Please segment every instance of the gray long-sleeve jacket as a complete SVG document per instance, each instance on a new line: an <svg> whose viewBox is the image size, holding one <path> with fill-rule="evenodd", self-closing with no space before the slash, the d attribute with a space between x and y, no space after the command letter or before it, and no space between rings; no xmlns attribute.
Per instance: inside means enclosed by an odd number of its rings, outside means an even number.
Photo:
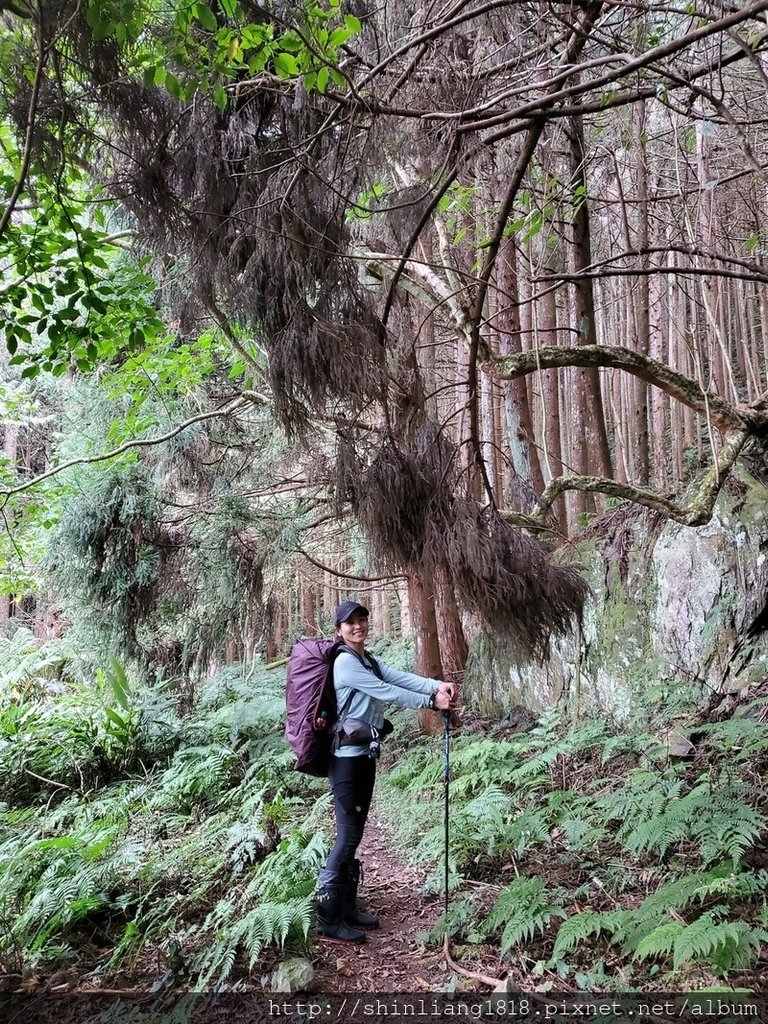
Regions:
<svg viewBox="0 0 768 1024"><path fill-rule="evenodd" d="M441 681L397 670L377 659L383 679L379 679L371 669L364 668L353 652L343 650L335 659L333 676L338 708L343 708L351 690L357 691L352 697L347 713L348 717L364 721L378 729L382 727L384 719L384 709L388 702L415 709L428 707L430 696L437 691ZM335 756L350 757L365 755L368 751L367 745L346 745L336 750Z"/></svg>

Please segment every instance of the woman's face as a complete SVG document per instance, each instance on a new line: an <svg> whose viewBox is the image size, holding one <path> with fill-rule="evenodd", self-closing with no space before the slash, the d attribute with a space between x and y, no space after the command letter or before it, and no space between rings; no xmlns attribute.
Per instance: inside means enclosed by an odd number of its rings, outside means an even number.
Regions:
<svg viewBox="0 0 768 1024"><path fill-rule="evenodd" d="M338 632L342 640L348 643L360 644L365 642L369 628L369 623L368 618L359 612L355 612L350 618L343 622L338 627Z"/></svg>

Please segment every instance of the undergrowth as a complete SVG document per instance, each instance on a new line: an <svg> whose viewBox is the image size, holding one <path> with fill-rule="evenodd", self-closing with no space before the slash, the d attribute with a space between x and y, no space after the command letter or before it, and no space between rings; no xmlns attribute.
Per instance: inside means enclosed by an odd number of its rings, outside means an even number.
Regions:
<svg viewBox="0 0 768 1024"><path fill-rule="evenodd" d="M0 682L0 971L44 973L72 964L81 975L128 971L151 976L156 986L227 987L249 972L261 972L277 950L308 946L314 882L326 852L329 802L325 783L288 771L293 758L282 738L284 676L258 667L226 670L206 685L182 718L174 684L138 687L115 660L88 682L73 680L62 667L62 651L39 651L26 635L4 643ZM768 936L768 862L763 855L767 812L763 780L768 763L762 700L757 700L726 721L701 724L694 737L695 756L670 759L665 744L645 729L592 720L569 724L553 709L527 734L458 734L451 742L449 910L423 939L440 944L446 929L456 942L489 946L515 976L545 992L566 984L586 989L749 987ZM426 890L443 891L443 761L440 741L418 736L415 716L396 713L398 739L388 741L389 774L379 782L379 809L426 876Z"/></svg>
<svg viewBox="0 0 768 1024"><path fill-rule="evenodd" d="M756 967L768 935L768 872L762 868L762 848L768 821L764 778L767 745L759 700L729 720L704 725L697 731L695 757L672 760L662 740L632 725L622 732L606 722L589 720L570 725L553 709L529 732L503 737L462 733L452 739L450 797L449 910L422 939L439 944L447 930L456 942L493 944L508 967L538 979L540 991L556 988L566 979L582 988L689 987L723 984ZM388 792L380 807L415 862L436 865L425 888L444 891L443 758L439 745L404 749L388 776Z"/></svg>
<svg viewBox="0 0 768 1024"><path fill-rule="evenodd" d="M0 671L0 894L0 973L47 973L72 964L80 974L151 970L151 980L160 987L179 983L199 988L223 987L269 960L271 949L307 947L315 879L326 852L327 785L286 770L293 759L282 738L284 681L280 674L253 669L245 679L238 669L225 669L214 683L203 685L195 706L180 719L173 684L147 689L132 684L117 661L99 672L90 685L49 677L45 653L46 674L36 676L31 651L25 650L24 675Z"/></svg>

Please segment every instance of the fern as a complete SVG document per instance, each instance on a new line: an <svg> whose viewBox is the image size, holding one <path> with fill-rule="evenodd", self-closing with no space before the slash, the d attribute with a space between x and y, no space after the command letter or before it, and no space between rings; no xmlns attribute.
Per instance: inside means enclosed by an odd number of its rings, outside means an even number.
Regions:
<svg viewBox="0 0 768 1024"><path fill-rule="evenodd" d="M213 980L220 984L229 977L239 954L246 956L249 967L253 966L267 945L275 945L282 948L291 935L299 941L308 939L314 900L311 896L285 898L287 893L282 893L283 899L279 901L263 902L249 909L243 906L241 900L233 897L219 901L204 921L198 933L200 937L207 934L211 939L192 958L190 966L197 977L197 984L204 989Z"/></svg>
<svg viewBox="0 0 768 1024"><path fill-rule="evenodd" d="M741 763L764 754L768 747L768 735L766 735L765 723L756 718L750 716L749 711L761 703L757 701L742 709L743 717L727 719L721 722L701 725L697 730L704 740L707 747L717 756L721 757L725 753L731 754L735 763Z"/></svg>
<svg viewBox="0 0 768 1024"><path fill-rule="evenodd" d="M638 814L647 815L649 807L653 807L653 816L643 819L626 834L625 843L628 850L635 854L648 851L663 857L670 847L686 840L697 842L703 863L708 864L726 855L736 863L761 834L766 824L765 818L740 798L746 787L730 784L718 789L705 782L695 787L688 794L667 798L660 807L657 800L637 809Z"/></svg>
<svg viewBox="0 0 768 1024"><path fill-rule="evenodd" d="M648 733L631 733L627 734L618 734L607 738L602 747L601 764L606 764L610 759L618 754L636 753L641 752L647 757L652 758L657 755L661 755L665 750L665 746L659 738Z"/></svg>
<svg viewBox="0 0 768 1024"><path fill-rule="evenodd" d="M614 929L611 916L593 911L584 911L567 918L558 929L553 951L553 960L563 960L565 954L577 947L588 939L597 937L605 933L612 934Z"/></svg>
<svg viewBox="0 0 768 1024"><path fill-rule="evenodd" d="M668 775L642 768L630 772L627 782L617 789L604 793L593 802L594 811L607 821L617 821L620 826L626 826L628 822L634 825L639 821L645 822L652 819L662 812L668 801L680 796L684 788L684 779L677 776L682 774L681 769L672 769Z"/></svg>
<svg viewBox="0 0 768 1024"><path fill-rule="evenodd" d="M441 944L446 934L457 940L467 937L474 930L475 910L473 900L468 896L463 896L453 901L449 906L447 913L442 914L429 931L417 933L416 940L425 945Z"/></svg>
<svg viewBox="0 0 768 1024"><path fill-rule="evenodd" d="M451 759L452 777L452 791L469 794L489 786L509 788L515 765L528 753L529 742L526 736L516 740L500 741L485 738L480 740L473 738L455 744ZM435 758L436 766L442 768L440 758Z"/></svg>
<svg viewBox="0 0 768 1024"><path fill-rule="evenodd" d="M454 809L451 818L451 850L457 864L461 864L471 854L482 851L492 856L497 850L507 848L508 827L506 821L512 807L511 798L496 786L489 786L467 803ZM414 849L414 860L434 860L441 856L444 840L443 826L436 824L426 831Z"/></svg>
<svg viewBox="0 0 768 1024"><path fill-rule="evenodd" d="M562 906L551 901L560 897L558 893L548 894L545 883L541 879L520 877L503 889L494 906L481 927L495 931L502 929L499 953L504 954L520 942L531 940L537 932L542 933L553 917L565 918L566 914Z"/></svg>
<svg viewBox="0 0 768 1024"><path fill-rule="evenodd" d="M521 856L527 851L539 844L546 844L549 840L552 827L552 822L548 807L540 808L530 805L509 823L504 834L502 848L512 850L516 855Z"/></svg>
<svg viewBox="0 0 768 1024"><path fill-rule="evenodd" d="M722 972L750 967L759 954L761 945L768 937L768 931L757 929L742 921L719 921L717 910L713 909L689 924L679 921L665 922L656 928L639 943L634 951L635 959L673 958L673 968L679 971L687 962L708 963Z"/></svg>
<svg viewBox="0 0 768 1024"><path fill-rule="evenodd" d="M43 693L54 669L59 669L67 659L65 641L53 640L41 645L30 629L20 627L11 638L0 637L0 697L39 696Z"/></svg>
<svg viewBox="0 0 768 1024"><path fill-rule="evenodd" d="M178 752L169 768L162 774L159 789L151 801L151 805L158 808L188 808L202 800L210 801L224 792L233 781L234 773L242 767L239 757L231 748L216 743L203 747L185 747Z"/></svg>
<svg viewBox="0 0 768 1024"><path fill-rule="evenodd" d="M763 871L755 874L745 872L735 873L730 865L719 865L709 871L688 874L675 879L665 884L649 895L643 902L642 906L649 914L662 913L671 908L682 912L696 903L703 904L713 897L720 899L727 896L734 900L761 894L768 891L768 872Z"/></svg>
<svg viewBox="0 0 768 1024"><path fill-rule="evenodd" d="M4 908L15 906L14 923L4 938L0 937L0 949L12 946L28 949L34 957L51 955L46 948L51 938L86 917L90 913L107 905L109 901L108 893L115 881L115 871L109 858L104 856L112 841L112 835L96 832L42 839L27 845L7 862L0 877Z"/></svg>
<svg viewBox="0 0 768 1024"><path fill-rule="evenodd" d="M763 929L753 927L745 921L721 921L730 909L722 904L711 907L692 921L686 921L682 913L715 897L736 899L763 894L768 888L768 873L736 873L727 865L721 865L707 872L694 873L670 881L652 893L637 908L625 909L619 908L606 912L584 911L569 918L559 927L552 957L557 960L586 941L601 936L637 960L672 959L673 969L678 970L689 960L725 971L749 967L759 954L760 944L768 935Z"/></svg>
<svg viewBox="0 0 768 1024"><path fill-rule="evenodd" d="M563 836L569 849L575 851L582 851L599 845L609 834L608 828L593 824L585 818L577 818L569 817L562 819L559 823L559 827L562 831Z"/></svg>
<svg viewBox="0 0 768 1024"><path fill-rule="evenodd" d="M685 923L674 920L666 920L652 929L647 935L638 942L634 950L634 959L663 958L669 957L674 952L676 944L681 935L686 929Z"/></svg>

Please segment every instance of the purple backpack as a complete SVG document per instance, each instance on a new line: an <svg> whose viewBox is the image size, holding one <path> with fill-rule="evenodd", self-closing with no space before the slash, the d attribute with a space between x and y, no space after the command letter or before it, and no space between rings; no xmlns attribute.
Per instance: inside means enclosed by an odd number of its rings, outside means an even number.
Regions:
<svg viewBox="0 0 768 1024"><path fill-rule="evenodd" d="M333 680L333 666L336 656L344 646L343 641L309 637L302 637L295 641L289 656L286 691L286 718L285 735L296 756L295 770L320 777L327 775L330 765L334 725L337 719L338 710Z"/></svg>

